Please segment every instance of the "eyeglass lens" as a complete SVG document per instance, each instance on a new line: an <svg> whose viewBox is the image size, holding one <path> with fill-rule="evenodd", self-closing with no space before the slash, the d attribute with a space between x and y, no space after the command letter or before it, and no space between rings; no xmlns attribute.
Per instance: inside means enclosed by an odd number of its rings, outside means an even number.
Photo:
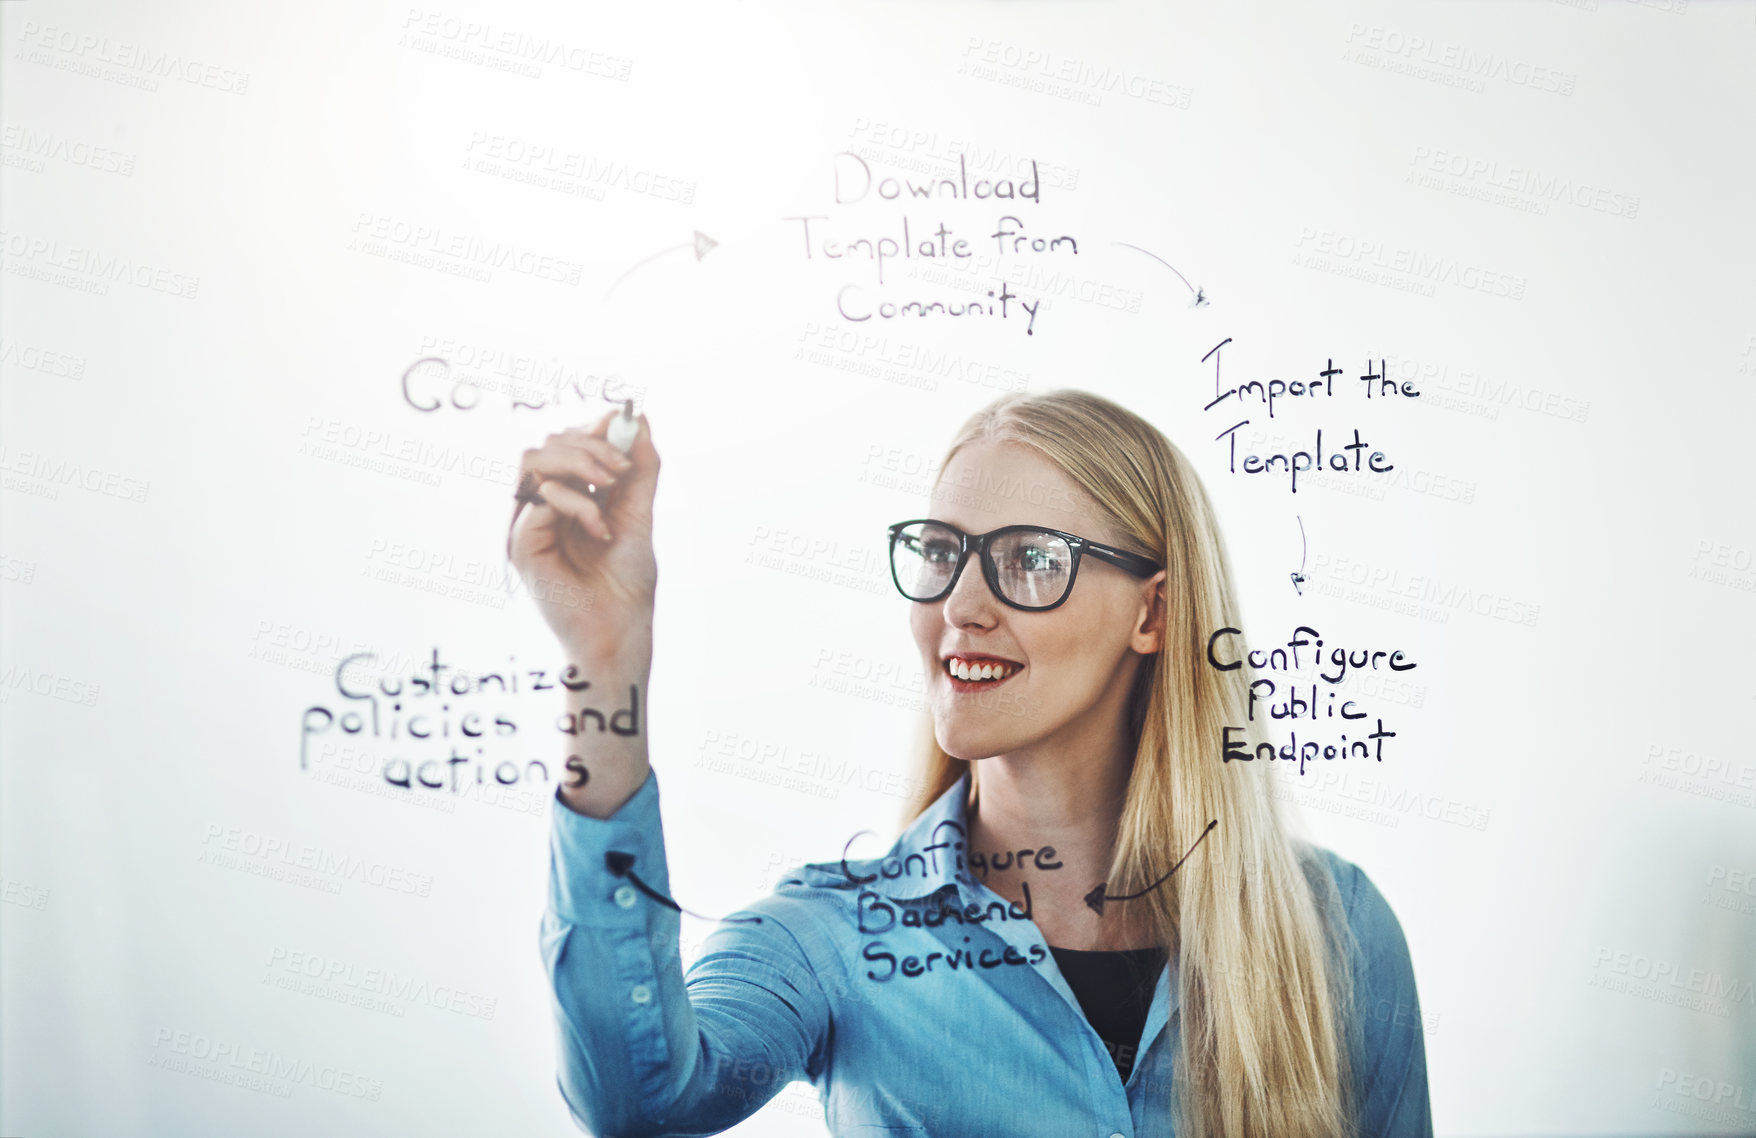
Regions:
<svg viewBox="0 0 1756 1138"><path fill-rule="evenodd" d="M987 552L1004 598L1017 604L1034 607L1052 605L1064 596L1070 584L1073 556L1067 541L1048 532L1019 530L1003 534L989 543ZM895 577L905 595L914 600L930 600L945 590L956 568L960 544L958 534L945 527L929 523L914 523L899 531L890 551Z"/></svg>

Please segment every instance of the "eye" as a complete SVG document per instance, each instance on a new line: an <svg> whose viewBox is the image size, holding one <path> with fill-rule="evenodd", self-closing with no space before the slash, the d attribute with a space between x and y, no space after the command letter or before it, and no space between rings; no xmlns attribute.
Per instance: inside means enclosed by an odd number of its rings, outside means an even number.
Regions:
<svg viewBox="0 0 1756 1138"><path fill-rule="evenodd" d="M960 546L954 542L939 540L929 540L919 543L919 552L928 562L943 563L954 562L957 558Z"/></svg>
<svg viewBox="0 0 1756 1138"><path fill-rule="evenodd" d="M996 562L1001 569L1037 573L1053 574L1066 570L1066 562L1064 553L1058 542L1043 542L1024 540L1003 551L996 551Z"/></svg>

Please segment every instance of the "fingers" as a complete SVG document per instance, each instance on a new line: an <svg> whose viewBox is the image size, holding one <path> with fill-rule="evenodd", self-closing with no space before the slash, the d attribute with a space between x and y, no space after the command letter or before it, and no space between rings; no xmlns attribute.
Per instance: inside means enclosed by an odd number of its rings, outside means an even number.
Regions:
<svg viewBox="0 0 1756 1138"><path fill-rule="evenodd" d="M556 481L545 481L538 485L548 504L561 514L577 521L585 531L605 540L612 540L612 535L598 505L591 497L564 483Z"/></svg>
<svg viewBox="0 0 1756 1138"><path fill-rule="evenodd" d="M564 556L570 543L563 538L563 531L580 530L577 540L588 535L604 541L615 540L606 520L612 504L587 494L587 487L607 488L625 486L613 505L618 517L631 525L650 524L652 501L660 460L652 444L650 426L645 415L638 415L639 430L626 456L604 437L611 419L622 412L618 409L607 412L591 427L569 427L548 436L541 446L524 451L520 476L533 479L543 502L533 502L532 517L523 532L552 531L557 548ZM512 556L517 523L508 532L508 556Z"/></svg>
<svg viewBox="0 0 1756 1138"><path fill-rule="evenodd" d="M613 486L631 466L612 446L600 439L596 440L616 457L599 454L565 432L550 435L541 447L527 449L524 453L521 468L546 479L571 481L581 485Z"/></svg>
<svg viewBox="0 0 1756 1138"><path fill-rule="evenodd" d="M651 427L643 412L635 417L639 425L626 457L633 459L633 467L641 477L656 474L659 466L659 456L652 444ZM608 412L589 428L581 427L567 428L560 434L571 439L577 438L596 453L608 456L621 456L622 452L606 440L609 421L623 413L619 409Z"/></svg>
<svg viewBox="0 0 1756 1138"><path fill-rule="evenodd" d="M633 466L633 461L602 435L580 427L570 427L558 433L559 438L586 451L612 471L624 474Z"/></svg>

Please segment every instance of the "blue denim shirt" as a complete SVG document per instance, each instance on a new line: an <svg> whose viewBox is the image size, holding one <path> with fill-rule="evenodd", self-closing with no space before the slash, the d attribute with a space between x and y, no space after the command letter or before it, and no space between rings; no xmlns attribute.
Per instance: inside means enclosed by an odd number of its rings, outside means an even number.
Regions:
<svg viewBox="0 0 1756 1138"><path fill-rule="evenodd" d="M796 868L768 895L726 917L762 920L715 925L685 976L679 950L680 913L648 897L606 866L606 851L634 854L633 874L670 896L655 772L612 817L597 820L553 804L549 908L541 928L542 955L552 981L559 1032L559 1088L579 1126L600 1138L714 1135L747 1118L795 1079L816 1085L832 1135L1041 1138L1170 1138L1172 1060L1179 1024L1171 960L1161 972L1127 1084L1057 967L1036 924L946 855L966 830L967 773L902 834L886 857L847 861L856 884L835 860ZM1398 920L1373 883L1354 865L1323 849L1354 935L1356 1013L1352 1052L1362 1135L1427 1138L1432 1134L1420 1013L1410 958Z"/></svg>

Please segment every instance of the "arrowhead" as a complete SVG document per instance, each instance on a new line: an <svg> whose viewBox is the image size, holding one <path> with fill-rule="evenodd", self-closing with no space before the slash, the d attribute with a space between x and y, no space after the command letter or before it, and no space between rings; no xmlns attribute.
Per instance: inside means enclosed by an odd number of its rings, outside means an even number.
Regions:
<svg viewBox="0 0 1756 1138"><path fill-rule="evenodd" d="M1104 908L1106 883L1102 881L1084 896L1085 903L1101 916Z"/></svg>
<svg viewBox="0 0 1756 1138"><path fill-rule="evenodd" d="M622 851L608 851L605 855L606 866L612 874L619 877L625 876L635 861L635 855Z"/></svg>
<svg viewBox="0 0 1756 1138"><path fill-rule="evenodd" d="M1302 585L1306 580L1305 574L1299 572L1295 572L1289 575L1296 589L1302 596Z"/></svg>
<svg viewBox="0 0 1756 1138"><path fill-rule="evenodd" d="M708 251L717 246L718 242L699 231L694 231L694 251L698 261L702 259Z"/></svg>

